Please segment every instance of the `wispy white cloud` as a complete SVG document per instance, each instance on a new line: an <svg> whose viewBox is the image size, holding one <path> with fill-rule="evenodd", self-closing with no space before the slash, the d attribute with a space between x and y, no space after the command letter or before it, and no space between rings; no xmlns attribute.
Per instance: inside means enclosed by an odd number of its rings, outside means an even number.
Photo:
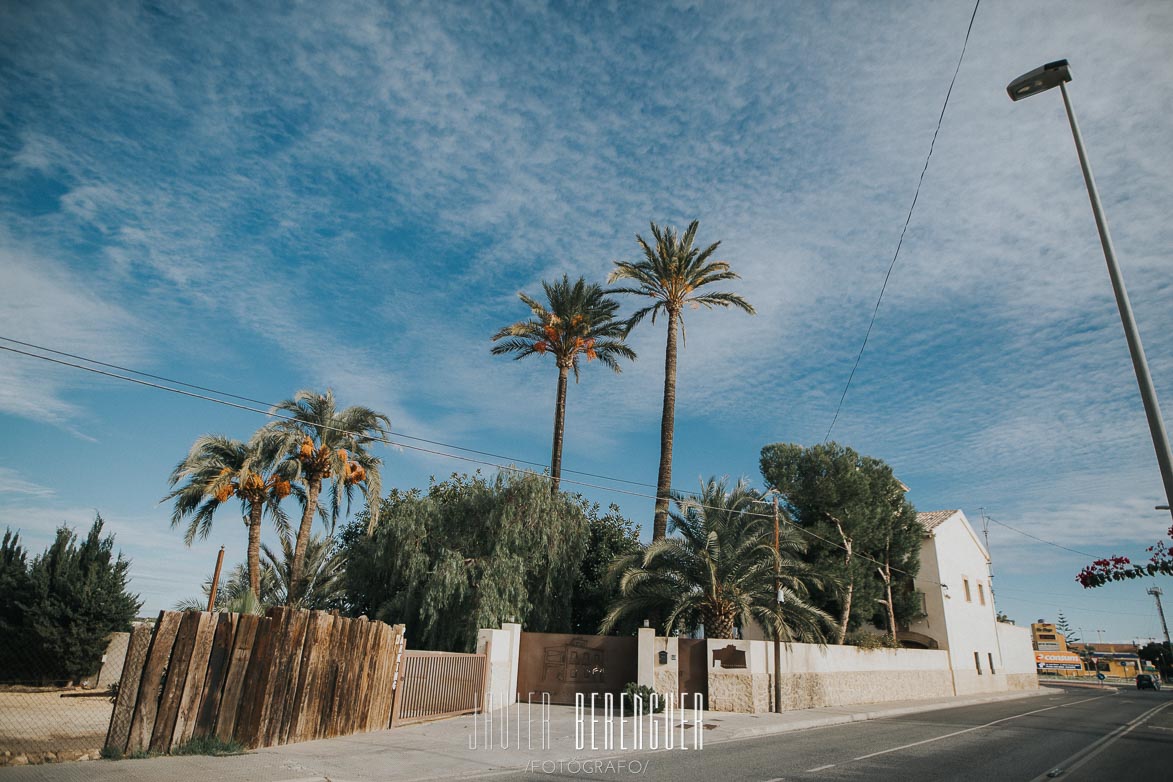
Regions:
<svg viewBox="0 0 1173 782"><path fill-rule="evenodd" d="M3 44L12 64L0 83L0 103L16 107L0 187L3 210L3 323L80 353L157 366L263 398L286 396L299 386L334 386L342 400L385 409L403 432L541 460L548 454L554 377L547 363L491 358L488 335L522 315L515 294L562 272L602 280L616 258L632 258L649 219L681 225L699 216L702 241L724 240L720 252L743 277L733 284L760 312L690 312L678 392L680 485L702 472L754 473L757 448L773 438L814 442L825 434L867 323L924 160L971 5L680 3L665 26L662 6L296 4L267 12L177 10L166 16L133 4L37 3L14 10ZM1110 516L1122 523L1121 541L1145 536L1144 498L1160 491L1081 181L1057 95L1011 104L1003 92L1007 80L1049 58L1070 56L1076 77L1072 87L1159 386L1173 399L1173 316L1167 309L1173 162L1168 146L1173 67L1165 51L1173 16L1166 3L1130 3L1105 16L1093 2L1069 4L1061 17L982 6L905 245L834 437L890 461L928 504L997 504L1057 535L1071 522L1081 538ZM654 479L654 464L631 464L629 454L655 446L662 378L663 325L657 323L632 335L641 359L618 376L590 366L568 400L567 464ZM84 382L0 355L0 410L61 425L82 417ZM466 465L408 452L395 469L443 474Z"/></svg>
<svg viewBox="0 0 1173 782"><path fill-rule="evenodd" d="M0 494L21 495L38 498L48 498L53 496L56 492L51 488L39 485L25 479L16 470L0 467Z"/></svg>

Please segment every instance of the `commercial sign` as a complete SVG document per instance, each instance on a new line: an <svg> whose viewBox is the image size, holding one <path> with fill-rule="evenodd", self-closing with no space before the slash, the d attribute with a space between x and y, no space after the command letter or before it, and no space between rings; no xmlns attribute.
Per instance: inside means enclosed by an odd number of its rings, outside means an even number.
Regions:
<svg viewBox="0 0 1173 782"><path fill-rule="evenodd" d="M1083 665L1078 655L1070 652L1035 652L1037 670L1083 670Z"/></svg>

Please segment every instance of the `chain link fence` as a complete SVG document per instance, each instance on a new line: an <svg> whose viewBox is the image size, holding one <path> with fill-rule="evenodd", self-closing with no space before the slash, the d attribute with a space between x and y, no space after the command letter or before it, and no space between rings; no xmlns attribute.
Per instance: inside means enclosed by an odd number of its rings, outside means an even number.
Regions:
<svg viewBox="0 0 1173 782"><path fill-rule="evenodd" d="M15 660L13 650L7 651L4 669L0 671L0 767L93 759L100 757L113 709L113 699L125 654L127 633L118 633L111 638L100 671L77 682L56 680L41 661L24 657Z"/></svg>

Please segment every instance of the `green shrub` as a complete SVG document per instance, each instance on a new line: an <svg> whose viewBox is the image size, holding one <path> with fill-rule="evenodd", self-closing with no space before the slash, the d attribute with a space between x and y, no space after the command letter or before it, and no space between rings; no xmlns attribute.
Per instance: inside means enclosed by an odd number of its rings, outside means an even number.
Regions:
<svg viewBox="0 0 1173 782"><path fill-rule="evenodd" d="M176 747L171 751L171 755L202 755L219 756L240 754L244 752L244 746L235 740L225 742L212 734L208 736L195 737L187 742Z"/></svg>
<svg viewBox="0 0 1173 782"><path fill-rule="evenodd" d="M859 630L849 633L845 639L845 644L869 651L887 648L892 649L898 649L902 648L899 642L894 640L887 634L879 634Z"/></svg>
<svg viewBox="0 0 1173 782"><path fill-rule="evenodd" d="M638 685L634 682L629 682L620 697L628 700L634 712L635 697L641 698L643 713L659 713L665 708L666 696L658 693L652 688L642 685ZM655 695L654 708L650 708L653 703L652 699Z"/></svg>

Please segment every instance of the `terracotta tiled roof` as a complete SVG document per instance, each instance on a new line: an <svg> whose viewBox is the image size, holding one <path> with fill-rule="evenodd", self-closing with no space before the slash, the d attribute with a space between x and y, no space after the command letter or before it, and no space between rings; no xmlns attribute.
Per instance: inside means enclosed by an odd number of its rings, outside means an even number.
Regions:
<svg viewBox="0 0 1173 782"><path fill-rule="evenodd" d="M932 530L959 512L959 510L950 510L926 512L918 512L917 519L927 532Z"/></svg>

